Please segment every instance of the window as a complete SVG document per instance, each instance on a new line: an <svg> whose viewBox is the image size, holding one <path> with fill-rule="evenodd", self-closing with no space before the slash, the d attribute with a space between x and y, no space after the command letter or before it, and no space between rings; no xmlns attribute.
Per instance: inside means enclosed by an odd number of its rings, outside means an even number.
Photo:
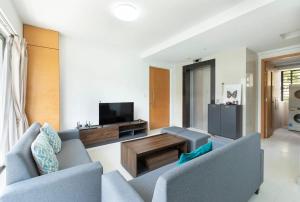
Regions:
<svg viewBox="0 0 300 202"><path fill-rule="evenodd" d="M4 35L3 37L0 33L0 67L2 67L3 56L4 50L4 42L5 40Z"/></svg>
<svg viewBox="0 0 300 202"><path fill-rule="evenodd" d="M293 69L295 70L290 70L282 71L281 74L281 83L282 81L281 90L281 100L284 101L288 101L289 99L289 86L292 84L300 84L300 69Z"/></svg>
<svg viewBox="0 0 300 202"><path fill-rule="evenodd" d="M3 63L4 49L5 43L5 39L3 35L2 36L0 32L0 86L2 83L2 77ZM2 96L1 94L0 96Z"/></svg>
<svg viewBox="0 0 300 202"><path fill-rule="evenodd" d="M0 32L0 77L1 79L2 67L4 53L5 39L3 35L2 36Z"/></svg>

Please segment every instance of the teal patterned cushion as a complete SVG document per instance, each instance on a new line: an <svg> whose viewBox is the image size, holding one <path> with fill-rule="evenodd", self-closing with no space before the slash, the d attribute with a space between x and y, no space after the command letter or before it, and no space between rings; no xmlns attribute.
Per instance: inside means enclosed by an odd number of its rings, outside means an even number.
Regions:
<svg viewBox="0 0 300 202"><path fill-rule="evenodd" d="M39 170L40 174L46 174L57 171L59 166L58 161L52 147L49 143L47 135L43 132L40 132L40 133L31 145L31 149L33 157L36 163Z"/></svg>
<svg viewBox="0 0 300 202"><path fill-rule="evenodd" d="M57 132L49 125L51 124L45 123L41 129L40 130L42 131L48 136L49 142L53 149L56 154L60 152L61 150L61 141L60 137L59 137Z"/></svg>

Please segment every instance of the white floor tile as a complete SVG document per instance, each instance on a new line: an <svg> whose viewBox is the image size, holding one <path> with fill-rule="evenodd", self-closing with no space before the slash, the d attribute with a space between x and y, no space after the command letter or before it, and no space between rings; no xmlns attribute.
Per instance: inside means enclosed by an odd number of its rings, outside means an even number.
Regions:
<svg viewBox="0 0 300 202"><path fill-rule="evenodd" d="M261 202L259 201L268 202L300 202L300 185L297 184L297 179L300 174L300 133L292 132L285 129L277 129L272 137L268 139L262 140L262 147L265 153L265 159L264 182L261 188L259 195L253 195L249 202Z"/></svg>

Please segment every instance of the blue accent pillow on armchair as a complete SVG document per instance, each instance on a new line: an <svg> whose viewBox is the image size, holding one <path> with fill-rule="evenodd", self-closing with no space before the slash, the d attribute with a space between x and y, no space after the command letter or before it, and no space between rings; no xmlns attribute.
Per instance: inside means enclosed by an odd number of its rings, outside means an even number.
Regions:
<svg viewBox="0 0 300 202"><path fill-rule="evenodd" d="M45 132L43 133L48 137L49 143L52 147L54 151L56 154L60 152L61 150L61 140L58 134L50 125L51 124L45 123L44 124L40 129L41 132Z"/></svg>
<svg viewBox="0 0 300 202"><path fill-rule="evenodd" d="M177 161L177 165L180 165L193 159L209 152L212 151L212 143L210 140L208 143L201 146L189 153L182 153L178 162Z"/></svg>
<svg viewBox="0 0 300 202"><path fill-rule="evenodd" d="M54 151L52 147L49 142L47 135L43 132L40 132L40 133L32 143L31 145L31 149L33 157L36 163L39 170L40 174L47 174L53 172L58 171L59 165L59 164Z"/></svg>

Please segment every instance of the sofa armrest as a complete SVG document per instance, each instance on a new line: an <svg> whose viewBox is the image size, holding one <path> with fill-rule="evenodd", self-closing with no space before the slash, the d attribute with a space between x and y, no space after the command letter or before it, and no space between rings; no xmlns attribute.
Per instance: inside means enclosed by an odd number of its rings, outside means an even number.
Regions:
<svg viewBox="0 0 300 202"><path fill-rule="evenodd" d="M70 130L66 130L58 132L58 134L62 141L73 139L78 139L80 138L79 131L78 129L68 129Z"/></svg>
<svg viewBox="0 0 300 202"><path fill-rule="evenodd" d="M99 162L94 162L70 168L51 173L15 183L7 186L4 191L0 197L0 202L18 202L16 201L29 202L36 201L43 202L56 201L73 202L78 201L101 202L101 183L102 167Z"/></svg>
<svg viewBox="0 0 300 202"><path fill-rule="evenodd" d="M122 177L118 171L113 171L102 176L102 202L144 202L144 201L140 196L127 181Z"/></svg>

